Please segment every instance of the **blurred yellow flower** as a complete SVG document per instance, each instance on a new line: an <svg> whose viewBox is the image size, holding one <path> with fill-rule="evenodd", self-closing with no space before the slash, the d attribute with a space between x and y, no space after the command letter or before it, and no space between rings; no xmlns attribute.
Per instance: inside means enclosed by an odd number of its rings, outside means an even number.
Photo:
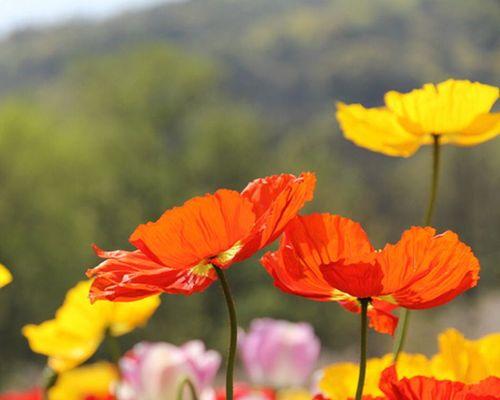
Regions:
<svg viewBox="0 0 500 400"><path fill-rule="evenodd" d="M491 139L500 133L500 113L489 113L499 96L499 89L496 87L466 80L450 80L437 84L426 84L421 88L405 94L390 90L385 96L385 107L366 108L359 104L347 105L341 102L337 106L337 118L346 138L363 147L392 156L411 156L421 145L433 143L432 135L438 135L441 143L450 143L463 146L475 145Z"/></svg>
<svg viewBox="0 0 500 400"><path fill-rule="evenodd" d="M49 356L48 365L57 372L65 371L77 366L92 356L97 349L107 333L115 336L119 336L129 332L135 328L146 324L161 302L158 296L153 296L131 303L117 303L101 301L91 305L88 297L91 281L81 281L76 286L69 290L63 304L57 311L54 319L46 321L38 325L28 325L23 328L23 334L28 340L32 351Z"/></svg>
<svg viewBox="0 0 500 400"><path fill-rule="evenodd" d="M345 400L355 395L359 369L357 363L339 363L326 367L323 371L323 375L319 383L319 387L322 393L331 400ZM381 358L372 358L367 361L367 370L364 391L364 395L379 396L384 394L378 389L379 377L383 370L392 364L392 354L388 354ZM401 353L398 362L398 372L401 377L408 377L418 375L422 375L429 371L430 366L430 362L427 357L419 354L411 354Z"/></svg>
<svg viewBox="0 0 500 400"><path fill-rule="evenodd" d="M500 376L500 333L494 333L477 340L468 340L461 333L454 329L450 329L439 335L439 353L432 358L432 367L433 375L439 379L446 379L459 381L470 384L479 382L489 376Z"/></svg>
<svg viewBox="0 0 500 400"><path fill-rule="evenodd" d="M468 384L476 383L490 376L500 376L500 333L493 333L476 340L467 340L461 333L454 329L449 329L439 335L439 353L430 359L423 355L401 353L397 365L397 370L400 377L411 377L419 375L464 382ZM332 400L344 400L353 396L356 390L358 375L358 363L338 363L324 368L319 387L322 393ZM372 358L367 361L367 372L364 395L381 396L384 394L378 389L379 378L382 371L392 364L393 354L388 354L381 358Z"/></svg>
<svg viewBox="0 0 500 400"><path fill-rule="evenodd" d="M284 389L277 392L277 400L311 400L312 396L310 392L304 389Z"/></svg>
<svg viewBox="0 0 500 400"><path fill-rule="evenodd" d="M5 265L0 264L0 288L5 286L9 284L12 280L12 276L8 269L4 266Z"/></svg>
<svg viewBox="0 0 500 400"><path fill-rule="evenodd" d="M112 364L104 362L91 364L68 371L64 372L59 376L56 385L49 390L49 400L75 400L90 399L103 400L110 398L110 394L114 383L118 380L118 374L115 368Z"/></svg>

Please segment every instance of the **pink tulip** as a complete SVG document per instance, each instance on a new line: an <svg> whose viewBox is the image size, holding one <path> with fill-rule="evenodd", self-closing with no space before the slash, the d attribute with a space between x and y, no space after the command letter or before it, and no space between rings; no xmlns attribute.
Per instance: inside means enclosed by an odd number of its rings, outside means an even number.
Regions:
<svg viewBox="0 0 500 400"><path fill-rule="evenodd" d="M282 320L264 319L257 319L252 322L249 332L240 336L239 347L241 357L248 376L254 384L271 386L276 388L289 387L296 387L304 385L312 372L318 359L320 348L320 343L311 325L306 323L294 323Z"/></svg>
<svg viewBox="0 0 500 400"><path fill-rule="evenodd" d="M175 399L180 384L186 377L191 380L200 394L209 388L218 371L221 361L221 356L213 350L206 350L204 344L200 341L191 341L179 347L166 343L149 343L143 342L136 345L128 352L124 356L120 361L121 380L116 391L118 400L156 400ZM186 391L186 398L189 397Z"/></svg>

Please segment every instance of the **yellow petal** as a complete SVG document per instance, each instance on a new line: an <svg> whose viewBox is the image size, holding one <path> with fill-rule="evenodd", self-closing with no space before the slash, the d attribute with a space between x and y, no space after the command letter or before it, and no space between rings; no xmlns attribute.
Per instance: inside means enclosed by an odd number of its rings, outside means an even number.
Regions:
<svg viewBox="0 0 500 400"><path fill-rule="evenodd" d="M51 368L57 372L62 372L74 368L92 356L102 341L102 336L89 335L83 330L74 329L68 330L61 326L57 320L50 320L38 325L28 325L23 328L22 333L27 339L32 350L37 353L45 355L49 357L48 363Z"/></svg>
<svg viewBox="0 0 500 400"><path fill-rule="evenodd" d="M319 383L319 388L325 396L332 400L344 400L355 395L359 370L358 364L353 363L337 363L323 369L323 375ZM373 396L382 395L378 387L378 383L381 372L390 364L391 360L387 357L382 358L372 358L367 361L367 370L364 390L364 394Z"/></svg>
<svg viewBox="0 0 500 400"><path fill-rule="evenodd" d="M500 333L493 333L473 342L472 340L472 345L476 347L485 367L487 376L500 376ZM481 376L478 380L483 380L486 376Z"/></svg>
<svg viewBox="0 0 500 400"><path fill-rule="evenodd" d="M137 301L126 303L107 303L112 306L109 318L109 328L112 335L119 336L127 333L140 326L144 326L160 305L160 296L152 296Z"/></svg>
<svg viewBox="0 0 500 400"><path fill-rule="evenodd" d="M342 103L338 103L336 117L346 138L352 141L359 146L391 156L401 156L406 157L412 155L419 147L421 143L421 138L417 135L410 133L401 126L395 116L385 108L365 108L359 104L346 105Z"/></svg>
<svg viewBox="0 0 500 400"><path fill-rule="evenodd" d="M455 135L450 135L449 141L453 143L464 146L472 146L489 140L497 136L500 132L500 113L487 113L479 116L466 128L461 132Z"/></svg>
<svg viewBox="0 0 500 400"><path fill-rule="evenodd" d="M311 400L312 396L310 392L306 390L302 389L286 389L278 391L277 396L277 400Z"/></svg>
<svg viewBox="0 0 500 400"><path fill-rule="evenodd" d="M431 367L431 361L425 355L419 354L413 354L401 353L398 359L397 368L398 376L410 378L416 376L432 376Z"/></svg>
<svg viewBox="0 0 500 400"><path fill-rule="evenodd" d="M118 374L113 365L103 362L88 365L62 373L58 378L56 385L49 390L49 400L80 400L88 398L104 398L110 393L113 383L118 380Z"/></svg>
<svg viewBox="0 0 500 400"><path fill-rule="evenodd" d="M359 369L357 364L353 363L341 363L334 364L324 369L322 378L319 383L319 388L324 395L332 400L343 400L354 397L356 389ZM379 396L383 395L378 386L380 377L383 370L392 364L392 354L388 354L381 358L372 358L367 361L367 370L364 391L364 395ZM402 353L399 358L397 367L399 376L404 377L410 377L418 375L430 375L430 361L424 355L418 354L410 354Z"/></svg>
<svg viewBox="0 0 500 400"><path fill-rule="evenodd" d="M435 376L440 379L444 379L455 380L467 383L476 383L485 378L492 375L498 375L500 372L500 334L493 334L475 341L467 340L461 333L454 329L450 329L439 335L439 353L432 360L432 369Z"/></svg>
<svg viewBox="0 0 500 400"><path fill-rule="evenodd" d="M4 266L5 265L0 264L0 288L5 286L9 284L12 280L12 276L8 269Z"/></svg>
<svg viewBox="0 0 500 400"><path fill-rule="evenodd" d="M399 122L407 129L416 134L456 134L469 127L478 116L488 113L498 98L500 90L496 87L466 80L448 80L437 85L431 84L425 84L421 89L417 89L405 94L394 91L388 92L385 96L385 101L387 108L399 117Z"/></svg>
<svg viewBox="0 0 500 400"><path fill-rule="evenodd" d="M74 332L85 331L87 337L102 336L103 332L107 327L108 321L108 310L110 306L106 302L91 304L89 298L89 292L92 281L81 281L68 291L62 306L57 310L55 318L60 326L69 331Z"/></svg>
<svg viewBox="0 0 500 400"><path fill-rule="evenodd" d="M23 328L23 333L29 341L30 346L33 351L49 357L49 365L58 372L64 371L75 367L82 363L92 356L98 348L108 330L114 335L122 335L147 322L158 306L160 301L158 296L148 298L132 303L115 303L107 301L101 301L91 304L89 300L89 293L91 281L82 281L68 291L62 306L57 310L55 319L47 321L39 325L29 325Z"/></svg>

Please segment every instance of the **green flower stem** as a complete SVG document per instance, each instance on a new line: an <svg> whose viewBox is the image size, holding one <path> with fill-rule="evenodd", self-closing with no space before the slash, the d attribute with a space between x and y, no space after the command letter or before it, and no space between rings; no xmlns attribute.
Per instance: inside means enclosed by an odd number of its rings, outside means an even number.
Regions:
<svg viewBox="0 0 500 400"><path fill-rule="evenodd" d="M360 355L359 372L358 381L355 399L360 400L362 399L366 373L367 349L367 331L368 325L367 316L368 306L371 299L364 298L359 300L361 304L361 330L360 351Z"/></svg>
<svg viewBox="0 0 500 400"><path fill-rule="evenodd" d="M46 366L43 371L42 374L42 382L43 398L44 400L48 400L49 396L48 395L50 389L55 385L57 381L58 375L55 371L48 366Z"/></svg>
<svg viewBox="0 0 500 400"><path fill-rule="evenodd" d="M221 284L224 295L226 301L230 324L230 338L227 363L226 378L226 400L233 400L233 380L235 359L237 342L237 319L234 301L225 275L222 269L214 265L214 268Z"/></svg>
<svg viewBox="0 0 500 400"><path fill-rule="evenodd" d="M427 226L431 224L432 218L434 214L435 207L438 187L439 181L440 161L441 157L440 146L440 135L433 135L433 160L432 179L431 190L427 210L424 221L424 225Z"/></svg>
<svg viewBox="0 0 500 400"><path fill-rule="evenodd" d="M183 400L184 388L187 386L190 392L191 396L191 400L198 400L198 395L197 397L196 389L192 381L187 377L182 380L182 381L179 385L176 399L179 400Z"/></svg>
<svg viewBox="0 0 500 400"><path fill-rule="evenodd" d="M401 315L396 335L396 339L393 350L393 362L396 363L403 348L405 343L407 334L410 316L410 312L408 309L404 308Z"/></svg>
<svg viewBox="0 0 500 400"><path fill-rule="evenodd" d="M106 336L105 340L106 340L107 349L108 353L112 360L117 366L122 355L121 347L119 342L117 338L111 334L108 329L105 336Z"/></svg>
<svg viewBox="0 0 500 400"><path fill-rule="evenodd" d="M433 161L432 176L431 189L427 209L424 220L424 226L428 226L431 224L435 209L439 180L440 162L441 160L440 135L433 135ZM410 312L409 310L405 308L402 313L399 324L399 328L396 335L396 339L393 350L393 361L397 362L400 352L403 350L406 339L409 324Z"/></svg>

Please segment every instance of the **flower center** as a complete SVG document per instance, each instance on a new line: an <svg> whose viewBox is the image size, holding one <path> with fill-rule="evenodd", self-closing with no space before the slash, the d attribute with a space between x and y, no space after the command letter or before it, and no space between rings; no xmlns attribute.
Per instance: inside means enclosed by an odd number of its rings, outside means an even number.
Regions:
<svg viewBox="0 0 500 400"><path fill-rule="evenodd" d="M191 272L196 275L201 276L208 276L210 271L214 265L223 265L228 263L234 259L234 258L243 246L241 242L236 242L231 248L225 251L220 253L216 256L205 259L195 266L191 268Z"/></svg>
<svg viewBox="0 0 500 400"><path fill-rule="evenodd" d="M210 270L214 267L213 266L212 264L207 262L204 260L194 267L192 267L191 271L194 275L203 276L205 277L209 275Z"/></svg>

